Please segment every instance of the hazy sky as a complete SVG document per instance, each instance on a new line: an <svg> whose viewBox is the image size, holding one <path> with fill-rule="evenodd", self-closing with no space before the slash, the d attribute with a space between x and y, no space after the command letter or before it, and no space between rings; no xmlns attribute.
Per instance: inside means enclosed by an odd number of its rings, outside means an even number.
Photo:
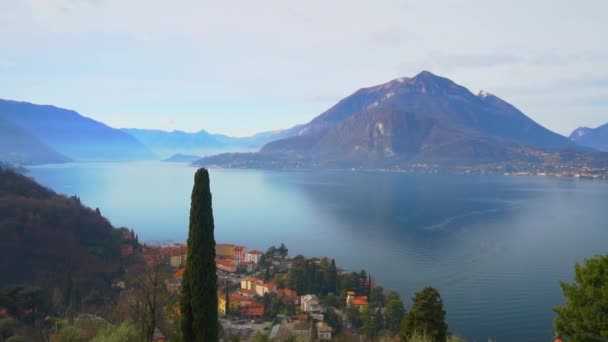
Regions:
<svg viewBox="0 0 608 342"><path fill-rule="evenodd" d="M443 1L277 0L272 1L132 0L0 0L0 98L21 100L70 108L115 127L130 127L211 131L237 135L282 128L306 122L358 88L382 83L401 76L412 76L425 69L451 79L475 92L484 89L503 98L543 125L562 134L568 134L579 125L595 126L608 122L608 1L529 1Z"/></svg>

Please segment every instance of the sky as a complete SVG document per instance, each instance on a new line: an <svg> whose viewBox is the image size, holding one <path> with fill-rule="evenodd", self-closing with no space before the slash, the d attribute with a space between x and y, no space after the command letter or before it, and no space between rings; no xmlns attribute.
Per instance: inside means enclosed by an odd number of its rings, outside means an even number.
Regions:
<svg viewBox="0 0 608 342"><path fill-rule="evenodd" d="M547 128L566 135L579 126L595 127L608 122L608 0L475 1L318 0L297 1L283 0L222 0L0 0L0 98L54 105L72 109L114 127L129 127L192 131L203 129L215 133L244 136L263 131L280 129L307 122L359 88L375 85L403 76L414 76L424 69L448 78L476 93L482 89L501 97Z"/></svg>

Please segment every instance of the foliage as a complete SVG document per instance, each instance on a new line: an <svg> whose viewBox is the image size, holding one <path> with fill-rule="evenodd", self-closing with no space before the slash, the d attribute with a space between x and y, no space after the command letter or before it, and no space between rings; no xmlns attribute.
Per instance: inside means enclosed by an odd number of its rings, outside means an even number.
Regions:
<svg viewBox="0 0 608 342"><path fill-rule="evenodd" d="M269 336L259 331L258 331L253 335L252 340L254 342L270 342L270 340Z"/></svg>
<svg viewBox="0 0 608 342"><path fill-rule="evenodd" d="M380 309L372 305L368 305L361 316L362 324L360 330L365 337L373 339L376 336L378 336L383 325L383 318Z"/></svg>
<svg viewBox="0 0 608 342"><path fill-rule="evenodd" d="M76 327L70 325L63 327L59 332L59 333L57 337L57 342L84 342L85 340L81 335L79 330Z"/></svg>
<svg viewBox="0 0 608 342"><path fill-rule="evenodd" d="M335 261L326 258L318 259L308 259L302 256L296 256L293 260L293 265L287 275L285 284L287 288L293 289L299 294L314 294L322 297L332 293L337 293L338 289L337 282L338 277L337 270L335 266Z"/></svg>
<svg viewBox="0 0 608 342"><path fill-rule="evenodd" d="M105 328L100 331L90 342L130 342L141 341L140 336L138 330L136 326L133 322L129 321L125 321L120 325L116 326L112 325Z"/></svg>
<svg viewBox="0 0 608 342"><path fill-rule="evenodd" d="M604 255L585 260L584 265L575 264L575 278L573 283L567 283L563 282L560 284L566 301L566 305L554 308L557 315L554 321L554 325L557 333L572 342L587 341L598 341L608 339L608 255Z"/></svg>
<svg viewBox="0 0 608 342"><path fill-rule="evenodd" d="M362 316L360 312L357 308L353 307L351 307L346 310L346 315L348 319L348 320L352 325L354 328L358 328L362 327L364 322L363 321Z"/></svg>
<svg viewBox="0 0 608 342"><path fill-rule="evenodd" d="M182 284L182 293L181 304L183 337L187 341L195 341L214 342L219 339L219 332L216 265L215 260L214 222L212 208L212 197L209 184L209 175L207 169L199 169L196 173L191 199L190 224L189 228L187 265Z"/></svg>
<svg viewBox="0 0 608 342"><path fill-rule="evenodd" d="M39 287L22 285L18 285L0 289L0 306L6 307L11 315L12 316L25 323L32 324L38 319L43 318L52 311L50 295L47 291Z"/></svg>
<svg viewBox="0 0 608 342"><path fill-rule="evenodd" d="M329 326L333 328L333 334L336 335L340 334L342 330L342 320L340 316L335 312L331 309L329 309L324 312L324 320Z"/></svg>
<svg viewBox="0 0 608 342"><path fill-rule="evenodd" d="M66 284L66 274L71 273L75 287L86 293L95 288L107 294L111 286L109 279L120 267L120 249L122 238L106 219L91 209L82 206L78 198L61 196L39 185L29 178L19 174L1 169L0 174L0 249L0 260L12 260L8 263L0 263L0 281L0 286L17 283L43 285L48 288L64 288Z"/></svg>
<svg viewBox="0 0 608 342"><path fill-rule="evenodd" d="M385 315L386 325L388 330L393 333L397 333L399 330L401 322L405 315L405 310L404 305L398 293L392 292L388 297L388 301L385 307Z"/></svg>
<svg viewBox="0 0 608 342"><path fill-rule="evenodd" d="M23 337L15 335L13 336L12 336L7 339L6 338L6 342L24 342L26 341Z"/></svg>
<svg viewBox="0 0 608 342"><path fill-rule="evenodd" d="M18 326L18 322L15 320L11 318L3 318L5 319L0 319L0 341L1 341L15 334L15 332Z"/></svg>
<svg viewBox="0 0 608 342"><path fill-rule="evenodd" d="M373 303L381 307L384 307L385 303L384 289L380 286L376 286L371 289L371 291L369 301L371 303Z"/></svg>
<svg viewBox="0 0 608 342"><path fill-rule="evenodd" d="M447 325L445 322L445 312L443 309L443 302L438 291L431 287L427 287L416 293L414 297L411 309L405 317L401 325L400 335L402 341L406 341L415 334L419 334L425 335L431 338L433 342L445 342L447 335Z"/></svg>

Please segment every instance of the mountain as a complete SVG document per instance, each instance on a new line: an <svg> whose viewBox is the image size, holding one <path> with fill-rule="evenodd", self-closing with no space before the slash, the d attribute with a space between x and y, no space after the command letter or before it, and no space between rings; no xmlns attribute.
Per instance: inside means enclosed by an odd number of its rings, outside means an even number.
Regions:
<svg viewBox="0 0 608 342"><path fill-rule="evenodd" d="M247 137L233 137L221 134L213 134L203 130L193 133L176 130L172 131L153 130L129 128L126 128L121 130L132 136L156 153L160 155L167 156L186 153L207 155L211 153L217 153L222 151L237 150L241 151L256 150L268 142L287 137L290 131L286 130L259 133L255 135Z"/></svg>
<svg viewBox="0 0 608 342"><path fill-rule="evenodd" d="M173 162L182 163L187 162L189 163L197 160L201 157L194 155L179 154L175 154L169 157L161 161L168 162Z"/></svg>
<svg viewBox="0 0 608 342"><path fill-rule="evenodd" d="M81 115L74 111L47 105L39 105L23 102L0 100L0 118L26 131L43 143L62 154L72 159L81 161L102 160L127 160L150 159L155 157L153 153L134 138L123 132Z"/></svg>
<svg viewBox="0 0 608 342"><path fill-rule="evenodd" d="M31 284L54 288L64 288L67 274L70 272L85 296L92 289L102 292L107 291L111 288L110 280L118 275L122 266L121 255L121 246L125 244L135 244L135 241L125 240L123 233L124 229L116 229L97 211L83 206L78 198L61 196L41 186L29 178L12 171L0 169L0 247L0 287L15 284Z"/></svg>
<svg viewBox="0 0 608 342"><path fill-rule="evenodd" d="M399 78L383 84L358 90L306 124L299 127L293 136L268 143L257 154L216 156L202 159L201 164L217 165L228 164L244 166L250 164L264 165L259 160L270 160L276 164L282 160L291 165L319 167L388 167L427 162L449 165L475 165L520 160L534 160L540 150L583 150L570 140L543 127L526 116L516 108L500 98L483 91L476 95L450 80L424 71L413 77Z"/></svg>
<svg viewBox="0 0 608 342"><path fill-rule="evenodd" d="M572 132L570 139L580 145L596 149L602 151L608 152L608 123L603 125L596 128L581 127Z"/></svg>
<svg viewBox="0 0 608 342"><path fill-rule="evenodd" d="M27 165L70 162L70 159L56 151L52 148L39 140L34 136L21 128L0 118L0 160L14 164Z"/></svg>

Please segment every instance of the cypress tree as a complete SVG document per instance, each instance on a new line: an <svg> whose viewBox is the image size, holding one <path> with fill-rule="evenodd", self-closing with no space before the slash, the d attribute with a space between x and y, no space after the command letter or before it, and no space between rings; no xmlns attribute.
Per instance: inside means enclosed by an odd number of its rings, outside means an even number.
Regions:
<svg viewBox="0 0 608 342"><path fill-rule="evenodd" d="M191 200L190 220L188 242L187 263L182 285L181 309L182 317L182 332L185 341L208 342L215 342L219 340L218 302L217 293L217 281L215 257L214 223L212 209L212 198L209 185L209 175L207 169L198 169L195 176Z"/></svg>

